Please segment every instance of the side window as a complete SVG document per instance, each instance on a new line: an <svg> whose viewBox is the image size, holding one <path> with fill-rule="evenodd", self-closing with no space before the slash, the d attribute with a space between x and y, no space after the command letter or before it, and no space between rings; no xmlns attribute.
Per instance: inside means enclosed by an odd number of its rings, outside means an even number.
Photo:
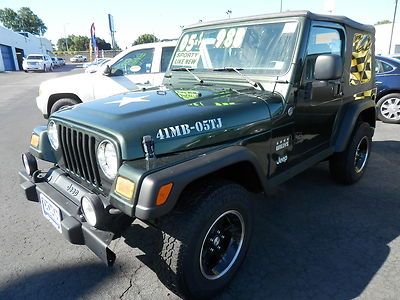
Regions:
<svg viewBox="0 0 400 300"><path fill-rule="evenodd" d="M383 69L381 61L377 60L375 61L376 63L375 68L375 72L378 74L383 73Z"/></svg>
<svg viewBox="0 0 400 300"><path fill-rule="evenodd" d="M175 48L176 47L164 47L163 49L162 47L161 63L161 67L160 69L162 73L166 72L167 69L171 59L173 52Z"/></svg>
<svg viewBox="0 0 400 300"><path fill-rule="evenodd" d="M393 70L394 69L391 65L386 63L382 61L381 63L382 65L382 71L385 72L389 72Z"/></svg>
<svg viewBox="0 0 400 300"><path fill-rule="evenodd" d="M129 53L123 57L113 65L111 67L111 74L114 76L118 76L134 74L141 74L150 73L153 60L154 48L145 49L133 51Z"/></svg>
<svg viewBox="0 0 400 300"><path fill-rule="evenodd" d="M342 51L344 42L343 39L343 35L340 30L334 28L322 27L315 26L311 28L307 49L306 68L305 80L314 80L314 68L316 59L318 55L325 54L334 54L342 56Z"/></svg>

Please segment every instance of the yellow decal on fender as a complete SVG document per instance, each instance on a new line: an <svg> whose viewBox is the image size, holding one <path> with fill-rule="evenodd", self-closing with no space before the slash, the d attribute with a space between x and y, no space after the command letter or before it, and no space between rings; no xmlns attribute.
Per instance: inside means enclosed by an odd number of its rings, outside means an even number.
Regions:
<svg viewBox="0 0 400 300"><path fill-rule="evenodd" d="M375 99L376 94L377 90L378 89L374 88L366 91L354 94L354 100L363 100L367 98L370 99Z"/></svg>

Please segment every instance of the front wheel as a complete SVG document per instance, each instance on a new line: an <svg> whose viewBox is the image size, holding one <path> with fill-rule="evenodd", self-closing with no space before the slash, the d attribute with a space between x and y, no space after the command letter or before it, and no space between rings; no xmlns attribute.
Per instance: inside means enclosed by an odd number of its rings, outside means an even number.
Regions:
<svg viewBox="0 0 400 300"><path fill-rule="evenodd" d="M63 98L56 101L51 108L50 113L50 115L59 110L66 107L75 105L79 103L77 100L68 98Z"/></svg>
<svg viewBox="0 0 400 300"><path fill-rule="evenodd" d="M330 158L329 165L331 174L335 181L345 184L352 184L358 181L364 175L370 155L372 143L373 130L368 123L364 122L357 127L356 127L345 151L335 154Z"/></svg>
<svg viewBox="0 0 400 300"><path fill-rule="evenodd" d="M377 103L377 116L382 122L399 124L400 122L400 94L398 93L392 93L394 94L389 94L381 98Z"/></svg>
<svg viewBox="0 0 400 300"><path fill-rule="evenodd" d="M193 189L180 200L184 203L191 203L186 208L175 211L163 219L159 227L162 231L163 239L160 247L159 258L156 268L159 278L170 288L185 298L195 298L202 299L211 297L225 287L233 277L244 259L249 246L252 229L252 216L249 193L239 185L224 182L212 187L199 189Z"/></svg>

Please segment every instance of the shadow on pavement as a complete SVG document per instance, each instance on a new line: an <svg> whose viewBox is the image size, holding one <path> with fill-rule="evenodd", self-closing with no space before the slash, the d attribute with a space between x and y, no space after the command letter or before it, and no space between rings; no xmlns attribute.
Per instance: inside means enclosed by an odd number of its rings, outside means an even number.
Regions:
<svg viewBox="0 0 400 300"><path fill-rule="evenodd" d="M83 73L82 65L74 64L67 64L61 67L58 67L54 68L53 72L60 73L66 72L65 73L72 71L76 69L80 66L80 68L82 71Z"/></svg>
<svg viewBox="0 0 400 300"><path fill-rule="evenodd" d="M97 264L85 264L67 267L60 267L59 269L43 270L33 273L23 275L15 281L6 283L0 290L0 299L75 299L82 298L87 292L91 292L107 278L116 274L116 268L107 268L100 262Z"/></svg>

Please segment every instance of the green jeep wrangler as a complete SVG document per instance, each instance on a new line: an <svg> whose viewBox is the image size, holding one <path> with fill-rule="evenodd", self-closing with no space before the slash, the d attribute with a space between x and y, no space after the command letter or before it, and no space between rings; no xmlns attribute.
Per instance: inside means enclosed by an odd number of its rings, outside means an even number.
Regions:
<svg viewBox="0 0 400 300"><path fill-rule="evenodd" d="M221 290L233 277L246 255L252 234L252 193L264 192L322 161L329 160L330 171L336 181L346 184L356 183L365 172L370 154L375 122L374 28L343 17L319 15L305 11L265 15L203 23L187 27L182 34L161 87L122 94L67 108L50 116L48 126L39 126L33 130L29 151L21 156L26 171L20 172L21 186L28 200L40 203L44 217L71 243L85 245L107 264L112 265L116 256L108 246L137 218L161 230L163 239L159 246L156 273L164 283L180 295L191 298L206 298ZM54 163L48 171L38 170L37 159Z"/></svg>

